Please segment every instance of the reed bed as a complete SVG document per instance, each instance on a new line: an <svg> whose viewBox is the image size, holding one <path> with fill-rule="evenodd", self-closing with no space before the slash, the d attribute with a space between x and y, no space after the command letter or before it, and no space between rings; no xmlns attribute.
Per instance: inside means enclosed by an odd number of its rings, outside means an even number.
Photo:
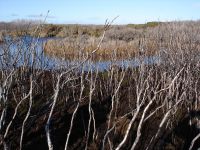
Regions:
<svg viewBox="0 0 200 150"><path fill-rule="evenodd" d="M111 59L111 58L114 54L118 60L123 59L134 58L136 54L141 53L148 53L149 56L154 55L155 53L159 48L156 39L150 39L147 41L143 42L145 39L141 35L130 34L126 31L127 32L120 31L121 29L118 31L113 30L107 32L105 37L99 49L94 55L94 60L107 60ZM60 57L71 60L71 59L78 58L80 54L85 55L90 52L97 47L101 37L97 37L85 35L81 35L77 37L69 37L61 39L51 39L47 41L44 45L44 50L47 55L55 56ZM130 33L134 31L136 29L130 29ZM115 35L112 34L115 33Z"/></svg>

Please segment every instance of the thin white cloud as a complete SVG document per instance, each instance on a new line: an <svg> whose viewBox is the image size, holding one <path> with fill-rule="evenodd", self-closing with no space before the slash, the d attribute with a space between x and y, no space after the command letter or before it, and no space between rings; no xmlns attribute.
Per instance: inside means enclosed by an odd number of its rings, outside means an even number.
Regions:
<svg viewBox="0 0 200 150"><path fill-rule="evenodd" d="M14 13L11 14L12 17L15 17L20 16L18 14Z"/></svg>
<svg viewBox="0 0 200 150"><path fill-rule="evenodd" d="M58 18L56 16L52 16L48 15L46 16L42 14L38 15L39 14L31 14L33 15L28 15L29 18L34 18L41 19L45 18L52 19Z"/></svg>

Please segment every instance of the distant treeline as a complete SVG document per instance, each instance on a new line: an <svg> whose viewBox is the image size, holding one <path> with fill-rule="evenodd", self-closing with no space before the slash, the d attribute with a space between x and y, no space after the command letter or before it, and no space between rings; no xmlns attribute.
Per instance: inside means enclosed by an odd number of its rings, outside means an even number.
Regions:
<svg viewBox="0 0 200 150"><path fill-rule="evenodd" d="M14 20L16 21L8 22L0 22L0 30L10 31L21 30L23 29L24 30L29 28L35 26L40 23L40 21L34 20L35 21L31 20Z"/></svg>

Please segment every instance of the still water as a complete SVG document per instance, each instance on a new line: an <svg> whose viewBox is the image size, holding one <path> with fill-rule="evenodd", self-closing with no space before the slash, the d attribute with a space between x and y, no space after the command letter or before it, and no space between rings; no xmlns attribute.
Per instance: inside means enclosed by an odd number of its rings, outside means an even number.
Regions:
<svg viewBox="0 0 200 150"><path fill-rule="evenodd" d="M44 43L45 42L49 39L53 39L51 38L37 38L29 36L25 36L21 37L15 38L6 37L5 41L4 43L0 45L0 68L4 68L5 69L9 67L23 66L34 66L35 68L46 69L52 69L69 68L78 65L82 61L78 60L74 61L63 59L61 59L55 56L50 56L45 54L44 51L43 47ZM158 63L160 61L158 56L147 56L149 57L145 57L129 59L113 61L102 61L92 62L92 63L88 61L81 66L85 69L83 70L87 70L91 69L94 70L98 69L100 71L106 70L108 69L113 65L126 68L129 67L134 67L138 66L142 64L150 65Z"/></svg>

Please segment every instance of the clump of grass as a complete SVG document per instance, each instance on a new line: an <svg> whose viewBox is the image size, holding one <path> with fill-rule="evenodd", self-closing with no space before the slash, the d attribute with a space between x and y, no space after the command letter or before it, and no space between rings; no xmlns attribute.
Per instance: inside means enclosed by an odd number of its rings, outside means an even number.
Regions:
<svg viewBox="0 0 200 150"><path fill-rule="evenodd" d="M67 59L78 59L80 54L82 55L86 55L88 53L92 52L97 46L100 39L94 37L90 37L90 38L82 40L80 38L76 39L51 40L49 40L45 43L44 48L46 54L53 55L60 57L63 57ZM135 53L137 52L138 46L137 42L136 41L128 42L120 40L117 41L113 40L104 40L101 45L99 49L94 55L95 59L103 59L103 60L107 59L107 60L111 59L111 57L115 55L115 57L119 59L126 58L130 57L130 56L134 57Z"/></svg>

